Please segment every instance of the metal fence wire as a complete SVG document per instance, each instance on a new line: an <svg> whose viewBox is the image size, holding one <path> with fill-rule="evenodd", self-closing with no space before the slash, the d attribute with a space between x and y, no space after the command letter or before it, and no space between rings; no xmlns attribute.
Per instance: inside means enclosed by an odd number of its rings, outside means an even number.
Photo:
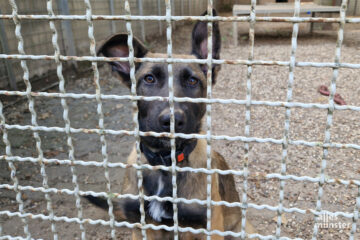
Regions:
<svg viewBox="0 0 360 240"><path fill-rule="evenodd" d="M334 99L339 69L344 68L360 69L360 63L346 63L340 61L345 23L360 23L360 18L346 18L347 0L342 0L340 18L299 17L300 0L295 1L294 17L256 17L256 0L251 0L251 12L250 16L234 17L212 16L213 0L208 0L207 7L209 15L203 16L173 16L172 11L172 1L165 0L166 12L164 16L131 15L130 2L126 0L124 5L125 13L121 15L93 15L90 0L84 0L86 15L55 15L52 0L47 0L47 14L29 15L19 15L16 0L9 0L13 14L1 14L0 19L12 19L15 25L15 35L17 40L18 54L0 54L0 59L16 59L21 61L25 91L0 91L0 95L26 96L31 117L31 125L7 125L3 112L3 105L0 101L0 117L3 140L6 147L6 154L1 156L1 160L7 162L10 169L12 184L0 184L0 189L12 190L16 193L17 211L4 210L0 211L0 216L17 217L21 218L24 228L24 237L4 235L0 225L0 239L33 239L28 223L28 219L39 219L50 222L53 238L58 239L57 223L62 222L79 224L82 240L87 238L84 224L110 226L112 239L118 227L138 228L142 230L143 239L147 238L146 229L174 231L174 239L179 239L178 232L204 233L210 240L212 235L265 239L292 239L281 235L281 217L283 213L304 214L312 212L316 223L320 215L341 216L352 220L349 239L354 240L360 208L360 180L329 179L325 176L325 172L329 148L347 148L360 150L360 145L335 143L330 140L334 112L343 110L360 111L360 106L342 105L334 105ZM249 146L250 142L278 144L282 146L281 173L266 173L266 179L276 179L280 180L279 204L274 206L264 204L260 205L248 202L247 197L248 160ZM334 62L296 62L297 40L300 22L330 22L339 24ZM254 59L254 27L256 22L274 22L292 22L291 55L289 61L266 61ZM221 59L212 59L212 25L213 21L233 22L249 22L249 52L248 59L231 60ZM172 49L172 23L185 20L208 21L208 54L206 59L187 59L173 58ZM295 67L333 68L329 100L327 104L292 102ZM289 70L286 102L252 100L251 90L252 72L253 65L275 65L286 66ZM135 58L132 44L133 34L132 26L135 21L166 21L167 58ZM129 57L120 58L96 56L94 32L94 22L98 20L125 20L128 37ZM246 100L212 98L211 71L212 64L234 64L247 66ZM312 142L301 140L293 140L289 138L290 117L292 108L307 108L328 109L324 142ZM175 97L173 89L173 63L195 63L207 64L209 70L207 74L207 98L189 98ZM168 69L169 97L152 97L136 96L135 62L146 62L167 63ZM88 37L90 44L90 56L65 56L60 53L59 36L55 24L57 20L74 20L85 21L88 26ZM285 119L282 139L250 137L251 109L253 105L285 107ZM211 128L211 107L213 103L245 105L245 135L239 136L213 135ZM130 62L131 95L106 95L101 93L99 78L98 63L113 61ZM322 148L321 174L317 177L288 175L286 171L288 145L299 145ZM137 100L154 101L169 101L171 117L169 133L143 132L139 130ZM191 134L175 133L174 122L174 102L206 103L206 134ZM31 55L25 54L21 20L48 20L52 35L53 55ZM240 141L245 143L244 165L242 171L211 169L211 143L216 140ZM91 62L96 90L96 94L74 93L67 93L64 88L63 63L68 61ZM358 192L354 212L330 212L322 209L323 186L329 183L357 186ZM207 168L180 167L176 166L175 149L176 138L194 139L207 139ZM140 162L140 136L167 137L171 139L171 166L154 167ZM283 206L285 184L287 180L310 182L318 184L318 195L315 209L288 208ZM120 100L132 100L134 131L108 129L104 128L104 117L102 101L107 99ZM60 93L42 92L33 92L29 77L29 62L38 60L55 61ZM242 201L234 203L211 200L211 175L216 174L231 174L242 177L243 183ZM69 117L68 99L83 99L96 99L99 128L94 129L72 128ZM136 140L137 164L109 163L105 135L132 135ZM207 200L177 198L176 172L207 173ZM50 127L38 125L37 114L34 108L34 98L39 97L60 98L63 111L64 127ZM101 141L102 162L75 160L72 133L98 133ZM242 232L220 231L211 229L211 206L242 207ZM277 212L277 222L275 235L245 234L246 211L250 208ZM142 189L143 180L142 173L144 169L169 171L172 175L172 197L146 196ZM137 170L139 195L112 193L109 175L109 168L127 168L131 167ZM189 227L180 227L178 223L177 203L196 203L207 207L207 220L206 229L197 229ZM100 192L80 190L75 165L104 167L106 183L106 191ZM69 150L67 160L45 158L39 131L65 133ZM160 201L169 201L173 203L173 226L148 224L145 220L144 201L155 200ZM12 154L12 147L8 138L8 132L12 129L32 131L36 143L37 157L23 157ZM141 222L137 223L121 222L115 220L112 202L114 198L140 199ZM88 219L83 217L81 198L84 194L106 198L109 205L109 221L98 219ZM49 188L46 164L58 164L71 166L73 189ZM20 185L15 162L31 162L40 164L42 180L42 187L26 186ZM52 208L51 193L61 193L75 196L77 217L56 216ZM32 191L44 193L47 204L47 214L32 214L24 211L23 191ZM318 225L314 223L312 239L317 239Z"/></svg>

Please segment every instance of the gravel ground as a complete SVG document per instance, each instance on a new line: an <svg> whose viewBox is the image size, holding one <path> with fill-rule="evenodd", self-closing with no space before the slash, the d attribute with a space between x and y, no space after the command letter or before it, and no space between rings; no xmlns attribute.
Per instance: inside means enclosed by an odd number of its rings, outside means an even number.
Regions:
<svg viewBox="0 0 360 240"><path fill-rule="evenodd" d="M263 176L267 173L279 173L283 146L269 143L250 143L249 163L248 202L276 206L279 202L279 188L280 184L278 180L265 180ZM287 61L290 59L292 25L284 23L257 23L254 53L255 59ZM331 62L334 58L337 30L336 25L328 25L311 35L308 34L309 25L301 23L296 56L297 61ZM286 101L287 85L289 71L287 67L275 66L254 66L252 78L252 100ZM333 70L329 68L304 68L296 67L294 73L293 101L309 103L328 103L328 98L317 93L318 85L330 85ZM327 110L294 108L291 110L290 135L291 140L324 141ZM250 136L264 138L282 139L284 127L285 108L280 107L251 106ZM319 176L323 149L319 147L288 146L287 174L315 177ZM212 110L212 127L214 135L244 135L245 106L229 104L225 105L214 104ZM328 178L353 179L360 180L360 152L352 149L330 149L325 174ZM223 65L213 92L213 97L245 99L247 67L238 65ZM342 110L335 111L331 131L331 142L360 144L360 112ZM326 184L322 198L322 210L353 212L358 194L357 187L338 184ZM288 180L284 189L284 206L305 209L315 209L318 193L318 184ZM222 39L222 59L247 59L249 52L248 35L248 24L243 23L239 24L240 46L232 46L231 23L221 23ZM95 128L99 125L95 100L76 100L68 99L72 127ZM111 129L132 129L131 104L127 101L104 101L105 127ZM337 81L337 91L349 105L359 106L360 98L360 69L340 69ZM312 214L286 214L282 218L281 236L311 239L314 221ZM48 99L37 97L35 101L35 108L38 113L38 124L46 126L64 126L60 99ZM96 161L102 161L100 137L95 134L73 134L76 159ZM104 173L102 168L76 166L80 190L106 191ZM65 134L40 132L44 157L66 159L68 152ZM360 29L358 24L346 28L341 60L350 63L360 63ZM14 155L37 157L35 142L30 131L9 130L9 137ZM244 144L240 142L214 141L211 146L223 155L233 169L243 169ZM248 216L260 234L267 235L274 234L276 229L276 213L268 210L248 209ZM106 136L110 162L125 162L134 138L126 136L110 136ZM46 170L50 187L74 189L70 167L61 165L47 165ZM39 165L30 163L15 163L20 185L42 186L42 179ZM64 194L51 194L55 216L78 217L74 197ZM24 190L22 196L25 212L48 214L43 194ZM27 105L24 101L5 109L5 116L8 124L30 124L31 115L27 109ZM106 94L128 95L129 91L110 75L108 67L102 67L100 71L102 92ZM191 25L182 25L173 32L174 53L189 53ZM66 86L67 92L84 93L95 93L90 72L82 76L74 76ZM29 230L34 238L51 239L50 223L34 219L29 219ZM23 236L23 225L20 219L16 217L9 218L2 216L3 235ZM57 222L56 226L58 230L60 239L80 239L79 224ZM9 190L0 190L0 210L18 211L14 192ZM317 239L349 239L350 229L320 229ZM106 227L84 224L89 239L110 239L110 230ZM84 212L83 217L95 219L109 219L106 213L84 202L83 206ZM124 170L113 168L110 172L113 191L121 191L120 186ZM166 52L166 40L163 36L148 42L150 49ZM6 161L0 161L0 183L12 183ZM129 239L127 230L117 230L117 239ZM242 178L236 178L239 194L243 191ZM331 221L346 223L352 223L349 219L339 217ZM360 239L359 222L355 239ZM2 142L0 150L4 155L4 146Z"/></svg>

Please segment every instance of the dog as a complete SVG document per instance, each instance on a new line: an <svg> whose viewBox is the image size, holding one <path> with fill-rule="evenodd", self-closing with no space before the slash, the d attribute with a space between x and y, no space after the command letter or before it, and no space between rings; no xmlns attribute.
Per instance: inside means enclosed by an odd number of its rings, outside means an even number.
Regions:
<svg viewBox="0 0 360 240"><path fill-rule="evenodd" d="M173 68L174 97L205 98L207 86L207 65L195 63L174 63ZM167 63L142 62L135 65L136 93L141 96L158 96L167 97L169 93ZM138 105L138 119L140 131L170 132L170 110L169 103L164 101L149 101L139 100ZM206 111L206 103L174 102L175 132L188 134L201 133L201 124ZM190 139L176 138L176 158L178 167L206 168L207 154L207 144L205 139ZM170 139L165 137L140 136L141 162L155 166L162 165L171 166L171 149ZM183 171L176 173L177 191L177 196L181 198L207 200L207 174ZM171 172L162 170L142 170L143 178L143 190L146 196L172 197L172 177ZM211 206L211 230L240 232L242 216L240 207ZM188 204L181 202L177 204L179 227L207 228L207 207L196 203ZM233 175L212 174L211 197L213 201L239 202L239 195L236 190ZM173 204L168 201L160 201L152 200L144 202L147 223L158 225L173 225ZM206 59L208 54L207 41L207 22L198 21L195 25L192 32L192 44L191 55L173 55L174 58L191 59ZM116 34L107 39L98 50L98 55L103 55L107 57L129 57L128 34ZM119 221L140 222L140 200L122 199L113 200L115 218ZM138 195L138 177L134 168L127 168L123 183L123 194L131 194ZM126 86L131 87L130 68L129 62L110 62L112 70ZM135 58L167 58L165 54L149 52L138 39L133 38L133 52ZM220 59L221 37L218 22L213 22L212 59ZM174 239L172 231L146 229L147 239L156 240ZM227 163L219 153L211 151L212 168L224 170L229 169ZM179 232L180 240L201 239L206 239L206 234L195 234L188 232ZM88 200L99 207L108 209L107 200L87 195ZM220 69L220 65L212 64L212 84L216 84L216 78ZM127 164L135 164L137 160L137 154L135 146L127 160ZM132 240L142 239L141 229L135 228L132 234ZM254 228L247 220L246 233L254 233ZM211 239L236 239L230 236L223 237L215 234ZM217 12L213 10L213 16Z"/></svg>

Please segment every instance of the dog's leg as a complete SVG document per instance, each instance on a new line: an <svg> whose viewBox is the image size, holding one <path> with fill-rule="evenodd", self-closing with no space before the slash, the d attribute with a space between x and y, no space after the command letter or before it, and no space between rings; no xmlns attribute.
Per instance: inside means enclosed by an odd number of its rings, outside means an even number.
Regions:
<svg viewBox="0 0 360 240"><path fill-rule="evenodd" d="M183 240L204 240L206 239L206 235L204 234L194 234L190 232L185 232L187 233L180 233L180 239Z"/></svg>
<svg viewBox="0 0 360 240"><path fill-rule="evenodd" d="M147 240L172 240L173 238L173 232L169 232L165 230L158 230L148 229L147 228L146 233ZM143 238L142 234L140 229L133 229L132 234L132 240L142 240ZM183 240L185 239L181 237L181 235L180 234L180 239ZM189 238L189 240L196 240L193 238Z"/></svg>
<svg viewBox="0 0 360 240"><path fill-rule="evenodd" d="M211 222L211 229L214 230L224 231L224 221L223 210L223 206L213 206L211 210L211 217L212 215ZM215 174L212 177L212 200L215 201L221 201L221 197L219 191L218 176L219 175ZM224 237L217 235L213 235L212 238L214 240L222 240L225 238Z"/></svg>
<svg viewBox="0 0 360 240"><path fill-rule="evenodd" d="M248 219L246 222L245 228L245 232L248 234L252 234L256 233L256 231L255 229L249 221ZM231 221L237 222L231 230L232 231L237 233L241 232L241 221L238 221L238 219L234 219ZM226 235L225 240L239 240L242 238L238 237L227 236ZM241 211L234 211L237 212L240 214L241 214ZM255 239L257 239L256 237Z"/></svg>
<svg viewBox="0 0 360 240"><path fill-rule="evenodd" d="M233 175L219 175L219 190L222 200L232 203L233 202L241 202L237 191L236 190L235 183ZM223 206L224 220L224 224L225 231L241 232L241 227L242 213L241 208L237 207L229 207ZM230 169L229 168L224 158L217 152L213 152L214 162L217 168L224 170ZM256 233L255 229L247 219L245 229L246 233L251 234ZM241 239L230 236L225 237L225 239L228 240Z"/></svg>
<svg viewBox="0 0 360 240"><path fill-rule="evenodd" d="M142 234L140 229L134 229L132 232L132 240L142 240L143 238ZM149 229L147 230L146 231L146 236L147 240L156 240L156 232L153 230ZM157 234L161 235L160 234L159 231Z"/></svg>
<svg viewBox="0 0 360 240"><path fill-rule="evenodd" d="M137 229L138 230L133 230L132 233L132 240L141 240L142 239L141 232L141 231Z"/></svg>
<svg viewBox="0 0 360 240"><path fill-rule="evenodd" d="M119 199L121 200L113 201L113 212L117 221L139 222L140 217L139 206L139 201L135 200L127 199ZM109 208L109 206L106 199L89 195L88 196L84 196L84 198L88 200L91 203L98 207L107 211Z"/></svg>

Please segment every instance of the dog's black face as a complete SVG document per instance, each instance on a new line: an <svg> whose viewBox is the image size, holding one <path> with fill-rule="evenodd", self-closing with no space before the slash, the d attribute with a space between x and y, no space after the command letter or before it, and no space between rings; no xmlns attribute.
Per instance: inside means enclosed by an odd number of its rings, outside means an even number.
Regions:
<svg viewBox="0 0 360 240"><path fill-rule="evenodd" d="M173 66L173 92L175 97L203 98L206 97L207 81L206 82L207 66L194 63L175 63ZM169 97L168 70L168 65L165 63L155 63L145 62L136 65L135 77L137 82L137 95L142 96L158 96ZM170 132L170 108L168 102L160 101L138 101L139 114L138 116L140 131ZM201 126L201 120L206 112L206 107L205 103L174 102L175 133L199 133ZM194 27L192 34L192 50L191 55L173 55L173 58L192 59L198 58L203 59L207 58L207 22L198 22ZM129 57L129 51L127 43L128 37L125 33L113 36L102 45L98 52L108 57ZM127 62L111 62L112 68L127 86L131 87L130 72L130 64ZM166 58L167 54L152 53L147 51L145 47L137 39L133 39L134 56L138 58L144 57L157 58ZM158 149L170 148L170 138L141 137L142 142L151 148ZM213 46L212 55L213 59L219 59L220 47L221 41L219 28L217 23L213 23ZM220 65L213 65L212 83L215 83L216 75L220 68ZM186 143L185 139L178 138L176 141L177 148L181 148Z"/></svg>
<svg viewBox="0 0 360 240"><path fill-rule="evenodd" d="M206 78L204 73L198 64L173 64L173 89L175 97L202 98L206 97ZM169 97L168 70L167 64L148 63L142 65L136 73L137 83L137 94L143 96L156 96ZM141 131L170 132L170 108L168 102L160 101L138 101L139 113L139 122ZM175 132L180 133L199 133L201 126L201 120L205 112L205 103L174 102L174 121ZM170 142L168 138L143 137L142 140L150 147L159 149L170 147ZM184 139L179 138L176 140L178 148L184 143ZM166 55L156 54L148 54L149 57L166 57ZM188 58L192 56L173 56L177 58Z"/></svg>

